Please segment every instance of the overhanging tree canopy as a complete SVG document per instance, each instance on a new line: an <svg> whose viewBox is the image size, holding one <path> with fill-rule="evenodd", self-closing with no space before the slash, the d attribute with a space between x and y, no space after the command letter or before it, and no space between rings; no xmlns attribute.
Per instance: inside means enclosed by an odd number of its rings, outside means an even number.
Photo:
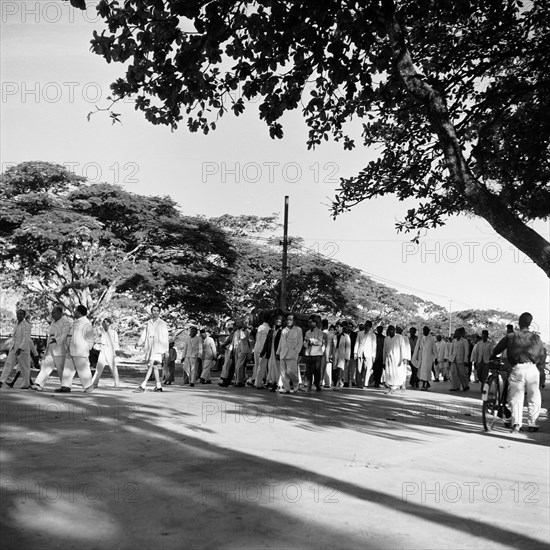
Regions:
<svg viewBox="0 0 550 550"><path fill-rule="evenodd" d="M356 117L363 122L362 144L378 146L379 156L355 177L343 180L332 207L335 215L368 198L390 193L419 200L416 208L409 210L399 228L409 231L443 224L448 216L463 212L480 216L550 275L550 244L526 224L529 220L549 218L550 210L550 48L550 4L545 0L523 2L511 0L306 0L302 2L270 0L152 0L128 0L123 3L101 0L96 8L108 25L108 32L94 33L91 49L109 62L126 63L126 75L111 85L115 99L132 95L150 123L177 126L184 120L191 131L209 132L228 109L239 115L249 99L260 98L259 112L274 139L284 136L280 119L286 111L300 108L309 127L308 147L314 147L331 136L349 148L356 146L346 124ZM83 0L72 0L73 5L82 7Z"/></svg>
<svg viewBox="0 0 550 550"><path fill-rule="evenodd" d="M222 312L225 306L224 292L229 283L230 269L235 259L235 253L223 232L204 219L183 216L169 197L149 197L131 193L116 185L104 184L89 185L62 166L43 162L26 162L10 168L0 178L0 262L4 276L10 277L14 288L19 288L47 304L60 303L72 312L79 303L87 306L92 316L107 307L113 296L127 293L138 303L148 305L153 301L168 307L181 307L188 314L208 314Z"/></svg>

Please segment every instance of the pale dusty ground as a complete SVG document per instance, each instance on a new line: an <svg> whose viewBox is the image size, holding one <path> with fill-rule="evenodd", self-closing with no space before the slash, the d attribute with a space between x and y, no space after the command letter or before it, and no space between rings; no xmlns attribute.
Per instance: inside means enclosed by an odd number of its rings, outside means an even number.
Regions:
<svg viewBox="0 0 550 550"><path fill-rule="evenodd" d="M408 391L404 397L386 397L381 390L347 390L285 396L251 389L221 389L217 385L189 387L170 386L162 393L134 394L136 378L124 378L125 389L115 391L107 377L101 390L89 395L81 393L77 381L72 394L61 395L50 393L57 386L53 377L43 393L1 388L1 511L0 542L3 549L196 549L308 548L331 549L412 548L546 548L549 541L549 423L546 411L540 421L542 432L511 437L501 425L491 434L482 433L479 392L449 394L447 383L434 384L432 392ZM543 390L543 407L548 407L550 390Z"/></svg>

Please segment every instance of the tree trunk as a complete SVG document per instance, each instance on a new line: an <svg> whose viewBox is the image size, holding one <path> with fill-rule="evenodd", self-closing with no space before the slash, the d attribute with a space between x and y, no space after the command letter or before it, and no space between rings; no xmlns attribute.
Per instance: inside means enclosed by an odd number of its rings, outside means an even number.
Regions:
<svg viewBox="0 0 550 550"><path fill-rule="evenodd" d="M509 209L506 203L493 193L481 182L474 177L463 154L463 150L448 112L445 98L429 85L416 70L406 43L404 32L395 17L395 5L393 0L384 0L383 4L386 26L397 69L409 93L426 107L429 120L442 148L451 179L459 191L465 198L473 212L487 221L495 231L524 253L550 277L550 243L525 223Z"/></svg>

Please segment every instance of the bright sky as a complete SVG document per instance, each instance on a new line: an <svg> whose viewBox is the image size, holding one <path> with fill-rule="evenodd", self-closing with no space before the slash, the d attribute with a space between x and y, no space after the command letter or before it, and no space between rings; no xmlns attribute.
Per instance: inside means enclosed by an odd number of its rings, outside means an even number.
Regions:
<svg viewBox="0 0 550 550"><path fill-rule="evenodd" d="M545 274L480 218L455 217L443 228L429 231L418 247L410 243L406 235L395 232L395 221L403 218L409 205L389 196L362 204L333 221L327 207L340 178L356 174L375 153L360 147L350 152L331 142L310 153L305 144L307 131L298 113L285 117L285 139L275 141L270 139L265 125L258 119L254 104L239 119L229 115L218 122L218 129L210 135L192 134L183 127L172 133L167 127L153 126L127 102L114 108L122 114L123 125L112 125L107 114L98 112L88 123L85 116L97 107L107 107L110 81L123 74L121 65L110 65L88 50L92 31L102 27L92 6L83 13L60 1L2 1L1 6L1 169L22 161L39 160L61 163L91 180L122 184L127 189L140 194L170 195L188 215L252 214L262 216L279 213L282 221L284 195L290 195L290 234L304 238L308 247L356 267L400 291L411 293L455 310L492 308L518 313L530 310L545 342L550 340L550 284ZM538 223L533 227L550 239L550 223Z"/></svg>

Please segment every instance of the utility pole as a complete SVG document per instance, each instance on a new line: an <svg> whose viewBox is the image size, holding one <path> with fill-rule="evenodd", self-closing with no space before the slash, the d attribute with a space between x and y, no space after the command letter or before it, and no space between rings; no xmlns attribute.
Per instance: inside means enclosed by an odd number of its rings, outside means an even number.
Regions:
<svg viewBox="0 0 550 550"><path fill-rule="evenodd" d="M452 334L452 323L451 319L452 315L452 300L449 300L449 338L451 338Z"/></svg>
<svg viewBox="0 0 550 550"><path fill-rule="evenodd" d="M287 305L287 280L288 260L287 256L288 252L288 218L289 196L285 196L284 209L283 241L281 243L283 247L282 260L282 272L280 294L280 306L281 310L286 311Z"/></svg>

